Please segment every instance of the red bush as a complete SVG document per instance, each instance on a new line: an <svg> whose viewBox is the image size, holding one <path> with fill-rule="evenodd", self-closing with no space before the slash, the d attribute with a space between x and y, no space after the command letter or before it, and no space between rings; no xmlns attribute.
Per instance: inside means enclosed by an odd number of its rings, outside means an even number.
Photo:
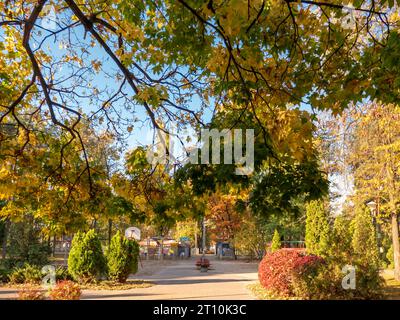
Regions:
<svg viewBox="0 0 400 320"><path fill-rule="evenodd" d="M45 297L44 294L43 290L37 287L30 284L25 284L18 292L18 299L21 300L44 300Z"/></svg>
<svg viewBox="0 0 400 320"><path fill-rule="evenodd" d="M300 276L311 268L318 266L323 262L323 259L317 256L305 254L304 249L281 249L275 252L266 254L260 264L258 274L259 280L263 287L268 290L283 296L288 296L292 295L291 283L294 276Z"/></svg>
<svg viewBox="0 0 400 320"><path fill-rule="evenodd" d="M79 300L81 295L81 290L78 284L77 284L72 281L71 281L65 280L67 281L62 281L57 283L55 287L51 290L50 295L51 300Z"/></svg>

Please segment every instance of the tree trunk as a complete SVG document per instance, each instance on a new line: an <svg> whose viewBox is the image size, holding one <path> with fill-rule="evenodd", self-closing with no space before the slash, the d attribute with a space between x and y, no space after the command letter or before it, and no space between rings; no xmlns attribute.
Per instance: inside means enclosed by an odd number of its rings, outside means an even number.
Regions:
<svg viewBox="0 0 400 320"><path fill-rule="evenodd" d="M396 213L392 213L391 221L392 227L392 239L393 243L394 259L394 264L395 268L394 272L394 276L396 280L400 281L400 252L399 237L398 216Z"/></svg>
<svg viewBox="0 0 400 320"><path fill-rule="evenodd" d="M234 246L232 247L234 258L234 260L237 260L236 248Z"/></svg>
<svg viewBox="0 0 400 320"><path fill-rule="evenodd" d="M162 235L161 239L160 250L161 251L160 260L163 260L164 258L164 252L163 254L164 250L164 238Z"/></svg>
<svg viewBox="0 0 400 320"><path fill-rule="evenodd" d="M202 254L203 258L205 257L206 249L206 229L205 220L203 217L203 223L202 240Z"/></svg>

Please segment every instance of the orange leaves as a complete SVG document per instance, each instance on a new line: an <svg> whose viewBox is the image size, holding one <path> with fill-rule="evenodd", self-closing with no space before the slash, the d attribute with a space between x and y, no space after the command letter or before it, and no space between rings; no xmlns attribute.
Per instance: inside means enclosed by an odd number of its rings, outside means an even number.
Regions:
<svg viewBox="0 0 400 320"><path fill-rule="evenodd" d="M208 206L208 210L206 216L209 230L212 234L212 238L215 240L219 240L228 241L233 239L237 231L241 228L242 218L240 214L236 209L236 196L232 195L223 195L216 193L210 197Z"/></svg>
<svg viewBox="0 0 400 320"><path fill-rule="evenodd" d="M102 65L101 61L97 60L93 60L91 63L93 68L96 72L99 72L100 70Z"/></svg>

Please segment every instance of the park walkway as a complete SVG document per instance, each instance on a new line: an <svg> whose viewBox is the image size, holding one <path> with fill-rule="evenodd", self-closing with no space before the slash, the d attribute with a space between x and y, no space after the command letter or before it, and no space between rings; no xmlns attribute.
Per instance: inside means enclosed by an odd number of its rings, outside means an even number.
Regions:
<svg viewBox="0 0 400 320"><path fill-rule="evenodd" d="M144 262L144 269L140 270L133 278L151 281L157 285L146 288L138 288L127 290L84 290L82 299L107 299L111 300L118 299L130 300L175 299L191 299L195 300L216 299L226 300L235 299L239 300L254 299L246 287L249 284L257 281L257 263L247 263L244 261L218 260L214 256L206 258L211 259L212 269L205 273L201 273L195 266L195 259L193 258L187 260L171 261L167 263L160 268L154 268L155 260L153 263L153 270L147 273L147 264ZM0 299L9 299L16 298L17 294L16 290L7 288L0 288Z"/></svg>
<svg viewBox="0 0 400 320"><path fill-rule="evenodd" d="M134 276L135 279L149 280L157 284L155 286L147 288L140 288L122 291L100 291L88 290L84 292L83 299L150 299L192 299L196 300L213 299L220 299L224 300L235 299L254 299L246 287L249 284L257 280L257 263L247 263L243 261L219 260L211 258L212 269L205 273L201 273L195 266L195 259L182 260L165 266L160 270L151 275Z"/></svg>

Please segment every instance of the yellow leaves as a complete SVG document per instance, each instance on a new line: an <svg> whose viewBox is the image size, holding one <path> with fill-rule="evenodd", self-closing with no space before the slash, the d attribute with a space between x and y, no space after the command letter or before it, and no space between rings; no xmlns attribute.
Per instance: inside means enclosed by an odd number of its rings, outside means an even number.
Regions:
<svg viewBox="0 0 400 320"><path fill-rule="evenodd" d="M154 85L156 86L151 86L141 87L139 91L135 97L139 102L146 102L152 106L157 107L160 103L162 99L167 99L168 97L168 93L167 89L163 86L159 85Z"/></svg>
<svg viewBox="0 0 400 320"><path fill-rule="evenodd" d="M44 61L44 63L48 63L48 64L52 62L52 58L51 56L46 54L43 52L39 52L37 55L38 59L43 63Z"/></svg>
<svg viewBox="0 0 400 320"><path fill-rule="evenodd" d="M312 138L313 126L309 116L307 112L296 109L291 109L285 110L275 109L271 114L264 114L263 119L271 136L271 138L277 151L283 156L295 159L299 161L312 154L313 144Z"/></svg>
<svg viewBox="0 0 400 320"><path fill-rule="evenodd" d="M164 25L165 24L161 21L158 21L157 26L158 29L162 29Z"/></svg>
<svg viewBox="0 0 400 320"><path fill-rule="evenodd" d="M119 30L126 40L129 41L139 40L140 42L144 41L145 37L143 30L138 26L131 23L123 22L122 21L122 26Z"/></svg>
<svg viewBox="0 0 400 320"><path fill-rule="evenodd" d="M151 90L149 88L145 88L145 89L140 90L137 95L137 96L140 100L147 101L148 101L151 95Z"/></svg>
<svg viewBox="0 0 400 320"><path fill-rule="evenodd" d="M182 86L182 88L187 89L191 88L191 85L189 81L185 78L181 81L185 84Z"/></svg>
<svg viewBox="0 0 400 320"><path fill-rule="evenodd" d="M218 46L214 48L209 60L208 61L206 66L210 71L220 75L225 72L226 66L228 62L227 57L228 59L228 54L226 50L222 45L218 45Z"/></svg>
<svg viewBox="0 0 400 320"><path fill-rule="evenodd" d="M201 6L200 10L202 13L202 17L204 17L206 19L210 18L213 14L213 12L209 9L208 4L208 2L203 2L205 3Z"/></svg>
<svg viewBox="0 0 400 320"><path fill-rule="evenodd" d="M13 52L16 51L17 47L17 40L12 36L8 36L6 37L4 42L5 46L4 47L5 51L9 52Z"/></svg>
<svg viewBox="0 0 400 320"><path fill-rule="evenodd" d="M83 60L79 57L76 55L67 55L64 57L64 61L67 62L68 62L72 61L77 63L81 66L83 66Z"/></svg>
<svg viewBox="0 0 400 320"><path fill-rule="evenodd" d="M225 31L228 36L235 36L239 34L242 29L247 29L249 22L248 0L231 0L228 5L221 7L217 12L220 18L220 22Z"/></svg>

